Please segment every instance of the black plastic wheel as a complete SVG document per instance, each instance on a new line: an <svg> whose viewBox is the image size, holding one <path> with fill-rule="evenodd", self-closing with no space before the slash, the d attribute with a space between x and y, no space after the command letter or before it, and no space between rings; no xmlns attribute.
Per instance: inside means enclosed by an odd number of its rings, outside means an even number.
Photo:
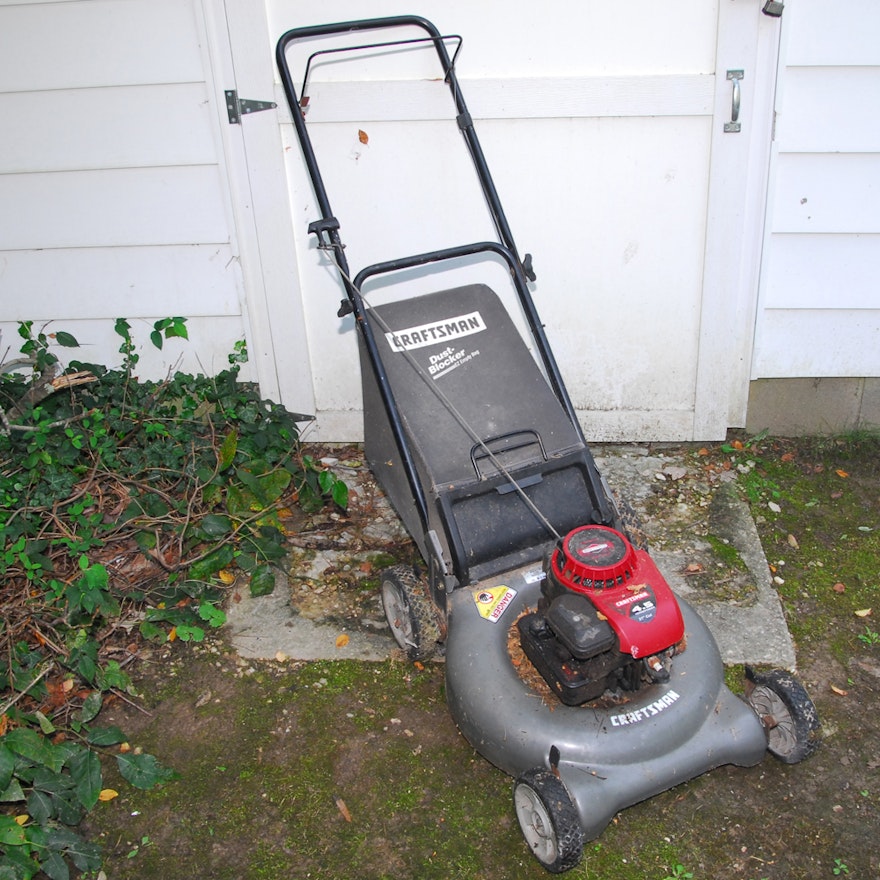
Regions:
<svg viewBox="0 0 880 880"><path fill-rule="evenodd" d="M381 594L385 614L395 640L411 661L429 659L437 650L441 637L436 608L429 598L426 582L416 574L411 566L401 565L384 570L381 579Z"/></svg>
<svg viewBox="0 0 880 880"><path fill-rule="evenodd" d="M749 683L745 698L761 720L767 733L768 751L781 761L788 764L798 763L808 757L819 747L819 720L816 708L803 686L790 674L783 670L775 670L757 675L747 668L746 672Z"/></svg>
<svg viewBox="0 0 880 880"><path fill-rule="evenodd" d="M550 873L562 873L578 865L583 857L584 837L577 809L563 782L552 772L543 768L533 768L523 773L514 783L514 806L523 836L534 856Z"/></svg>

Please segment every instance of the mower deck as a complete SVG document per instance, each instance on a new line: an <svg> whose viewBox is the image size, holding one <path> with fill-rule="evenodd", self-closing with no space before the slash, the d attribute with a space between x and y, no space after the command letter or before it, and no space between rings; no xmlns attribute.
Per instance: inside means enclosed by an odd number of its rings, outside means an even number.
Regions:
<svg viewBox="0 0 880 880"><path fill-rule="evenodd" d="M715 639L691 607L679 599L685 626L686 647L672 659L669 682L650 685L628 695L627 701L609 708L570 707L542 696L521 678L508 652L508 631L520 615L539 603L541 566L527 566L481 583L478 587L454 592L449 598L446 667L447 698L453 718L474 748L502 770L516 777L524 767L542 767L558 773L575 802L586 839L598 836L617 811L723 764L751 766L760 762L768 750L764 727L751 707L726 688Z"/></svg>

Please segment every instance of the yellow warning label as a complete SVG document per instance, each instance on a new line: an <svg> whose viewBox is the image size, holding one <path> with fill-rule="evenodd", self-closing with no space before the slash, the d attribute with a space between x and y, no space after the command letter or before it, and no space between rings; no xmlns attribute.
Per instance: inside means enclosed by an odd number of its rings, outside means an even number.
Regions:
<svg viewBox="0 0 880 880"><path fill-rule="evenodd" d="M515 590L503 585L473 591L473 595L479 614L484 618L494 623L499 620L513 600L517 593Z"/></svg>

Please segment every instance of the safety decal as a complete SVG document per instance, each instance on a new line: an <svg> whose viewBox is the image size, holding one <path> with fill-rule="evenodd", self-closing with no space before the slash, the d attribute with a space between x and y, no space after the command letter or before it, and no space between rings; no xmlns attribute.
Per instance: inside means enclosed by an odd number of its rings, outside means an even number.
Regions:
<svg viewBox="0 0 880 880"><path fill-rule="evenodd" d="M386 338L391 349L396 352L409 351L438 343L447 342L486 330L486 325L480 311L470 313L430 323L386 333Z"/></svg>
<svg viewBox="0 0 880 880"><path fill-rule="evenodd" d="M501 618L517 594L517 591L503 585L473 591L473 595L479 614L484 618L495 624Z"/></svg>

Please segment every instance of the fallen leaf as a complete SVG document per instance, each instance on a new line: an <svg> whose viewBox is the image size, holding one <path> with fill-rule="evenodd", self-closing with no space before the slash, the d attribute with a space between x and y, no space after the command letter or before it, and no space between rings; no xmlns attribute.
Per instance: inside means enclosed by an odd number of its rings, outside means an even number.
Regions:
<svg viewBox="0 0 880 880"><path fill-rule="evenodd" d="M698 456L703 457L704 457L709 455L709 451L707 448L703 447L697 452Z"/></svg>
<svg viewBox="0 0 880 880"><path fill-rule="evenodd" d="M846 585L840 582L836 582L832 587L832 590L837 593L844 593L846 590Z"/></svg>
<svg viewBox="0 0 880 880"><path fill-rule="evenodd" d="M769 501L767 506L772 512L776 513L780 513L781 509L780 505L775 502Z"/></svg>
<svg viewBox="0 0 880 880"><path fill-rule="evenodd" d="M107 802L111 801L117 797L118 797L119 792L113 789L108 788L100 791L98 799L103 802Z"/></svg>
<svg viewBox="0 0 880 880"><path fill-rule="evenodd" d="M234 573L227 569L223 569L218 572L218 576L222 583L226 585L230 585L234 583L236 578Z"/></svg>
<svg viewBox="0 0 880 880"><path fill-rule="evenodd" d="M831 687L832 692L840 696L848 696L848 691L844 689L838 687L832 684Z"/></svg>
<svg viewBox="0 0 880 880"><path fill-rule="evenodd" d="M347 822L352 823L352 817L343 799L338 797L334 800L339 811L345 820Z"/></svg>
<svg viewBox="0 0 880 880"><path fill-rule="evenodd" d="M872 615L872 611L871 607L866 609L861 609L854 612L857 617L864 618L870 617Z"/></svg>
<svg viewBox="0 0 880 880"><path fill-rule="evenodd" d="M423 664L419 661L414 661L414 664L413 664L416 669L420 671L424 671L425 668Z"/></svg>
<svg viewBox="0 0 880 880"><path fill-rule="evenodd" d="M23 826L26 824L30 817L28 814L23 814L15 816L15 821L19 826Z"/></svg>
<svg viewBox="0 0 880 880"><path fill-rule="evenodd" d="M841 469L836 469L836 474L842 478L847 478L849 477L849 473Z"/></svg>
<svg viewBox="0 0 880 880"><path fill-rule="evenodd" d="M734 449L739 450L743 450L744 448L743 442L737 439L736 439L731 444Z"/></svg>
<svg viewBox="0 0 880 880"><path fill-rule="evenodd" d="M348 635L343 633L337 637L336 642L336 648L339 649L344 647L349 644L350 638Z"/></svg>
<svg viewBox="0 0 880 880"><path fill-rule="evenodd" d="M790 533L787 537L787 541L790 546L795 549L799 549L799 544L795 536Z"/></svg>
<svg viewBox="0 0 880 880"><path fill-rule="evenodd" d="M275 660L280 663L286 662L290 658L287 654L281 651L277 651L275 655Z"/></svg>
<svg viewBox="0 0 880 880"><path fill-rule="evenodd" d="M787 452L781 456L781 462L789 462L795 459L795 455L791 452Z"/></svg>
<svg viewBox="0 0 880 880"><path fill-rule="evenodd" d="M696 562L692 562L687 565L685 569L685 574L695 574L703 572L704 568L702 564Z"/></svg>
<svg viewBox="0 0 880 880"><path fill-rule="evenodd" d="M361 144L367 145L369 141L369 136L362 130L358 130L358 138Z"/></svg>

